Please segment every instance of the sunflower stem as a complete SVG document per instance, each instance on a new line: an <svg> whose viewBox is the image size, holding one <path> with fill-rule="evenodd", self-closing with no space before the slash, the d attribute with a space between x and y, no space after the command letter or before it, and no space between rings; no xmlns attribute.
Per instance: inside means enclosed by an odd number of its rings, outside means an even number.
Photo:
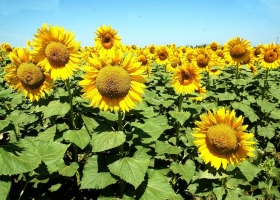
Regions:
<svg viewBox="0 0 280 200"><path fill-rule="evenodd" d="M66 79L65 83L67 88L68 92L70 107L70 111L69 116L70 114L70 119L73 131L74 130L76 130L76 127L74 119L73 106L73 98L70 87L69 79ZM79 164L78 159L78 147L73 143L72 142L73 150L73 155L74 161L78 164ZM79 186L80 184L80 177L79 168L76 173L77 183Z"/></svg>
<svg viewBox="0 0 280 200"><path fill-rule="evenodd" d="M123 131L122 120L122 115L120 109L118 112L118 131ZM119 191L120 197L121 198L123 197L124 189L124 183L123 179L120 179ZM124 143L120 145L119 148L119 158L121 159L123 158L124 144Z"/></svg>
<svg viewBox="0 0 280 200"><path fill-rule="evenodd" d="M178 148L179 144L179 139L180 135L179 132L180 128L180 124L179 121L176 121L176 145ZM179 99L178 108L178 112L181 112L182 108L183 97L182 94L180 94ZM175 158L175 162L176 162L178 158L178 154L176 154Z"/></svg>
<svg viewBox="0 0 280 200"><path fill-rule="evenodd" d="M236 68L236 79L239 79L239 65L237 63Z"/></svg>
<svg viewBox="0 0 280 200"><path fill-rule="evenodd" d="M19 200L22 198L22 194L23 195L25 191L27 186L31 180L32 176L29 176L28 181L27 179L23 189L22 190L18 199ZM25 175L23 174L25 178L26 178L26 177L28 174ZM33 175L33 170L32 173Z"/></svg>
<svg viewBox="0 0 280 200"><path fill-rule="evenodd" d="M264 82L264 84L262 94L262 99L263 101L266 92L268 88L269 87L267 82L269 71L269 69L267 68L265 77Z"/></svg>

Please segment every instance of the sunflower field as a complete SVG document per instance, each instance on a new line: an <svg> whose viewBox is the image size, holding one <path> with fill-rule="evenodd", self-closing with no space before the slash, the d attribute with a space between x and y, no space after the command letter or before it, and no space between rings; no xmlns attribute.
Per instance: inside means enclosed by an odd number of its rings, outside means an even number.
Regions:
<svg viewBox="0 0 280 200"><path fill-rule="evenodd" d="M44 24L34 34L24 47L13 47L7 42L1 44L0 63L0 199L95 199L104 200L115 199L166 200L203 199L232 200L280 199L280 44L263 44L253 47L248 39L237 37L231 38L224 45L216 42L199 46L153 45L142 47L122 44L118 31L109 26L103 25L96 29L92 46L82 47L82 42L75 41L75 34L63 27Z"/></svg>

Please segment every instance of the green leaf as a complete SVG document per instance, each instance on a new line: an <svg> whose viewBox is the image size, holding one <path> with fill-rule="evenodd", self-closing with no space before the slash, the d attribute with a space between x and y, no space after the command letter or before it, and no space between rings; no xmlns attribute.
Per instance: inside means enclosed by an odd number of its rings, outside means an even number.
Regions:
<svg viewBox="0 0 280 200"><path fill-rule="evenodd" d="M25 125L30 124L38 120L38 117L34 114L29 114L22 112L18 110L16 110L12 112L7 119L8 120L10 120L13 124L18 125Z"/></svg>
<svg viewBox="0 0 280 200"><path fill-rule="evenodd" d="M47 107L45 106L43 106L42 111L44 115L44 119L47 118L52 117L50 116L60 115L58 116L63 116L70 110L70 106L69 103L62 103L58 100L54 100L49 103Z"/></svg>
<svg viewBox="0 0 280 200"><path fill-rule="evenodd" d="M168 199L169 200L184 200L184 198L179 194L177 194Z"/></svg>
<svg viewBox="0 0 280 200"><path fill-rule="evenodd" d="M93 133L97 126L99 125L98 122L97 122L92 118L88 117L84 115L81 115L82 118L88 131L91 133Z"/></svg>
<svg viewBox="0 0 280 200"><path fill-rule="evenodd" d="M185 121L189 119L191 115L191 113L187 112L186 112L171 111L168 113L172 116L171 117L177 120L182 126L185 122Z"/></svg>
<svg viewBox="0 0 280 200"><path fill-rule="evenodd" d="M230 93L226 92L224 93L220 93L216 95L219 99L221 101L229 100L233 100L237 97L236 96L234 93Z"/></svg>
<svg viewBox="0 0 280 200"><path fill-rule="evenodd" d="M196 168L195 163L191 160L187 160L185 164L184 165L180 164L179 164L176 162L172 162L171 167L170 165L171 170L175 173L179 173L187 182L188 184L191 181L194 175L195 169Z"/></svg>
<svg viewBox="0 0 280 200"><path fill-rule="evenodd" d="M100 111L99 115L111 121L117 121L118 120L118 116L116 114L105 111Z"/></svg>
<svg viewBox="0 0 280 200"><path fill-rule="evenodd" d="M149 177L148 182L146 186L146 188L142 196L141 196L140 200L154 200L167 199L171 198L176 195L176 194L169 183L169 181L163 175L158 172L154 170L149 172Z"/></svg>
<svg viewBox="0 0 280 200"><path fill-rule="evenodd" d="M38 150L41 156L42 162L43 160L48 169L49 173L52 173L57 171L58 170L58 166L61 162L63 159L65 153L69 145L62 144L57 142L53 142L43 141L37 140L36 143Z"/></svg>
<svg viewBox="0 0 280 200"><path fill-rule="evenodd" d="M239 167L240 170L244 176L245 176L248 181L252 181L261 170L261 169L247 161L243 161Z"/></svg>
<svg viewBox="0 0 280 200"><path fill-rule="evenodd" d="M28 172L38 167L41 162L41 158L36 147L32 141L27 139L21 139L19 142L15 143L11 143L1 146L0 151L0 175L7 175L18 174Z"/></svg>
<svg viewBox="0 0 280 200"><path fill-rule="evenodd" d="M0 199L4 199L3 200L7 199L8 196L10 191L11 185L11 177L9 176L1 175L0 178Z"/></svg>
<svg viewBox="0 0 280 200"><path fill-rule="evenodd" d="M126 135L121 131L113 131L109 132L102 132L98 134L93 134L91 143L92 145L92 152L99 152L114 148L121 145L125 142L126 138Z"/></svg>
<svg viewBox="0 0 280 200"><path fill-rule="evenodd" d="M10 123L10 121L6 120L0 120L0 134L2 130L3 131Z"/></svg>
<svg viewBox="0 0 280 200"><path fill-rule="evenodd" d="M118 181L114 178L113 178L109 172L99 172L100 164L101 164L98 159L98 156L91 156L87 161L87 162L84 167L82 180L80 189L102 189L108 186L109 185L114 184Z"/></svg>
<svg viewBox="0 0 280 200"><path fill-rule="evenodd" d="M268 113L272 111L274 108L275 110L276 104L268 102L269 101L265 99L263 100L259 100L261 99L257 100L257 104L261 107L262 112Z"/></svg>
<svg viewBox="0 0 280 200"><path fill-rule="evenodd" d="M60 175L68 177L72 177L77 171L77 170L79 167L78 163L74 162L73 162L69 165L65 165L64 162L60 162L62 163L58 166L58 171Z"/></svg>
<svg viewBox="0 0 280 200"><path fill-rule="evenodd" d="M261 136L266 137L270 139L274 137L275 133L275 127L274 129L273 125L269 124L265 127L258 126L258 134Z"/></svg>
<svg viewBox="0 0 280 200"><path fill-rule="evenodd" d="M244 103L237 102L233 102L232 105L233 108L239 110L240 110L245 114L243 115L248 116L249 120L252 122L254 122L258 120L259 118L255 113L255 111L248 105Z"/></svg>
<svg viewBox="0 0 280 200"><path fill-rule="evenodd" d="M280 110L276 108L275 109L271 111L270 116L271 118L279 120L280 118Z"/></svg>
<svg viewBox="0 0 280 200"><path fill-rule="evenodd" d="M165 154L163 153L172 154L178 154L183 150L180 147L174 146L166 142L156 141L155 150L158 154Z"/></svg>
<svg viewBox="0 0 280 200"><path fill-rule="evenodd" d="M233 189L227 189L227 194L225 200L232 200L239 199L239 195L243 193L241 189L240 188L237 188Z"/></svg>
<svg viewBox="0 0 280 200"><path fill-rule="evenodd" d="M63 136L64 139L69 141L73 143L82 149L83 149L88 145L90 141L90 137L87 131L83 129L79 130L69 130L64 133Z"/></svg>
<svg viewBox="0 0 280 200"><path fill-rule="evenodd" d="M61 183L57 183L59 184L52 185L52 187L48 189L48 191L53 192L57 191L58 190L59 190L62 185Z"/></svg>
<svg viewBox="0 0 280 200"><path fill-rule="evenodd" d="M53 126L48 128L43 132L40 132L38 135L37 139L47 141L53 141L54 138L56 133L56 125Z"/></svg>
<svg viewBox="0 0 280 200"><path fill-rule="evenodd" d="M213 191L217 199L218 200L222 200L223 198L224 193L225 195L225 189L222 187L217 187L213 189Z"/></svg>
<svg viewBox="0 0 280 200"><path fill-rule="evenodd" d="M145 174L148 168L148 167L150 160L147 156L147 158L143 158L143 154L141 153L137 153L132 157L126 157L115 162L109 165L108 166L111 173L118 176L135 187L135 189L139 186L144 179Z"/></svg>

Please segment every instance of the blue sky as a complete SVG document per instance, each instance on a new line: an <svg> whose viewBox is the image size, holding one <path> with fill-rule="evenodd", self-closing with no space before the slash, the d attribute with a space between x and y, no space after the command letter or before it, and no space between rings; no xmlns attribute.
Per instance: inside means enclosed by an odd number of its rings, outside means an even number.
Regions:
<svg viewBox="0 0 280 200"><path fill-rule="evenodd" d="M118 31L118 35L122 38L122 43L128 45L147 46L153 44L157 45L176 44L177 46L186 45L193 45L208 44L214 41L224 44L231 38L239 36L250 41L252 45L262 44L276 42L278 37L278 43L280 43L280 0L166 0L77 0L0 0L0 43L7 42L13 46L25 47L26 41L32 39L43 23L62 26L66 29L75 32L76 40L80 42L82 46L93 46L94 34L97 28L103 24L110 25Z"/></svg>

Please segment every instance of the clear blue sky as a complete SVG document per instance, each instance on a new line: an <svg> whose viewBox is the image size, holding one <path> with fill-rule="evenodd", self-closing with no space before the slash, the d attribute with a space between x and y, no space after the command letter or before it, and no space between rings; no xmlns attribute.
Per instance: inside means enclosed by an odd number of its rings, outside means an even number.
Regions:
<svg viewBox="0 0 280 200"><path fill-rule="evenodd" d="M8 42L13 46L24 47L28 39L32 39L39 28L45 23L62 26L71 31L75 32L77 42L82 42L82 46L93 46L94 34L97 28L103 24L110 25L118 31L118 35L122 38L122 43L129 45L145 46L153 44L158 45L175 44L179 46L184 45L192 45L207 44L215 41L223 44L231 38L238 36L250 40L251 44L255 46L260 43L267 43L276 42L278 36L278 43L280 43L280 0L136 0L23 0L0 0L0 43L4 42Z"/></svg>

